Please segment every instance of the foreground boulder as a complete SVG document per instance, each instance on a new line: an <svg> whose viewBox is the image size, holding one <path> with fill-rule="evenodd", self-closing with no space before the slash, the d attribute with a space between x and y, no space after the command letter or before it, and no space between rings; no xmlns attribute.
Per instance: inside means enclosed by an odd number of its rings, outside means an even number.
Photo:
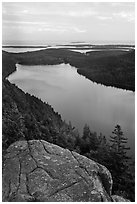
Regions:
<svg viewBox="0 0 137 204"><path fill-rule="evenodd" d="M19 141L13 144L7 149L7 153L4 157L3 168L3 201L12 202L35 202L39 201L44 202L66 202L77 202L81 201L84 202L116 201L119 197L111 198L112 182L112 178L110 172L103 166L87 158L76 153L52 144L42 140L32 140L30 141Z"/></svg>
<svg viewBox="0 0 137 204"><path fill-rule="evenodd" d="M124 199L123 197L116 195L114 195L112 196L113 202L131 202L127 199Z"/></svg>

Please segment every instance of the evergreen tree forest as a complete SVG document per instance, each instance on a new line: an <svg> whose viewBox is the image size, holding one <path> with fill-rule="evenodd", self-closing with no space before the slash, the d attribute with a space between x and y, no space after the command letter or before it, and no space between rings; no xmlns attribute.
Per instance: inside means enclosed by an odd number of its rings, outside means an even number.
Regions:
<svg viewBox="0 0 137 204"><path fill-rule="evenodd" d="M3 82L3 98L2 96L3 102L2 104L3 108L2 132L3 142L3 155L5 154L5 150L7 149L9 145L16 141L21 140L42 139L52 143L76 152L89 158L107 167L112 174L113 182L113 193L134 201L134 172L132 166L132 158L129 157L127 153L129 149L126 145L127 141L119 125L116 126L110 138L110 141L107 140L105 136L101 134L98 136L96 132L92 132L86 123L83 129L83 134L80 136L78 132L71 124L70 121L68 125L65 121L62 121L61 116L57 113L55 113L52 107L48 104L43 102L35 97L25 93L14 85L9 83L6 79Z"/></svg>
<svg viewBox="0 0 137 204"><path fill-rule="evenodd" d="M113 193L118 195L122 195L122 196L131 200L132 201L134 201L135 191L135 186L134 179L135 181L134 163L133 159L129 156L128 151L131 148L127 147L127 138L125 138L124 133L123 133L120 125L116 125L112 134L109 141L106 138L106 137L101 134L97 136L96 132L91 132L89 126L86 124L83 129L83 134L82 138L80 138L78 146L79 148L79 153L84 155L91 159L92 159L107 167L111 173L112 174L113 182Z"/></svg>
<svg viewBox="0 0 137 204"><path fill-rule="evenodd" d="M134 167L134 163L133 158L129 157L127 144L128 140L125 138L124 134L120 125L116 125L111 135L109 140L102 134L99 135L95 132L90 130L88 124L85 124L82 135L80 135L76 129L72 126L71 121L68 125L61 117L48 103L43 102L39 99L27 93L26 94L20 89L13 84L12 84L5 78L11 73L16 70L15 64L17 60L14 55L4 53L3 58L3 66L2 93L2 145L3 155L5 154L5 150L9 147L10 144L19 140L24 140L41 139L68 149L72 151L75 151L82 155L94 160L108 168L112 175L113 181L113 186L112 193L118 195L122 196L133 201L135 200L135 183L134 185L135 178ZM22 59L22 55L18 55L18 61Z"/></svg>

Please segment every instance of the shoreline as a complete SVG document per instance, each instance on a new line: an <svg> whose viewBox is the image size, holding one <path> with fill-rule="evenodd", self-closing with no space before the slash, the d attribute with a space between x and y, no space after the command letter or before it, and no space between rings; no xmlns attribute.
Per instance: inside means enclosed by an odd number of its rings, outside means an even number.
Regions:
<svg viewBox="0 0 137 204"><path fill-rule="evenodd" d="M12 66L13 66L17 63L24 65L55 65L63 63L68 64L77 68L77 72L92 81L103 85L108 86L129 90L135 92L135 51L133 50L123 53L123 51L100 51L99 53L95 52L91 52L87 55L80 53L61 48L56 49L52 47L52 49L33 51L29 52L13 53L5 52L7 51L2 51L2 55L7 58L11 58L13 62ZM7 77L11 72L5 72L8 70L4 70L3 77ZM17 69L12 67L13 72ZM124 71L126 67L126 72Z"/></svg>

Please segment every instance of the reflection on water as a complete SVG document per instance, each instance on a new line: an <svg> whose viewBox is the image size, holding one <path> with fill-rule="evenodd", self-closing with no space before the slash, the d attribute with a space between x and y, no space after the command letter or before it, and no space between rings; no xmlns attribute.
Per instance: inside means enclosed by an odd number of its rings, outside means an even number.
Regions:
<svg viewBox="0 0 137 204"><path fill-rule="evenodd" d="M125 136L129 138L129 144L132 148L133 153L134 151L134 121L135 123L134 114L135 110L134 105L134 93L130 91L108 87L94 83L82 76L77 73L77 69L67 64L62 64L60 65L36 66L27 66L17 65L17 71L9 76L9 80L23 90L38 97L52 105L55 110L59 112L66 121L71 121L74 126L79 129L79 132L82 132L83 127L85 123L89 124L92 130L98 132L98 135L101 131L104 135L109 136L114 128L116 124L120 124L124 132Z"/></svg>
<svg viewBox="0 0 137 204"><path fill-rule="evenodd" d="M92 50L92 52L95 51L130 51L130 49L71 49L71 51L83 53L91 52Z"/></svg>

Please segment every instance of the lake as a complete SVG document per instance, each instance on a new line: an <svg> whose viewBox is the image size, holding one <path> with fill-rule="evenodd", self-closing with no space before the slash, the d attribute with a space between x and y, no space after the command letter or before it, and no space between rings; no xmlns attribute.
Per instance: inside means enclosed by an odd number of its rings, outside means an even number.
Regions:
<svg viewBox="0 0 137 204"><path fill-rule="evenodd" d="M94 83L83 76L78 74L76 68L71 66L68 64L53 65L31 66L26 66L17 64L17 71L11 74L8 78L10 82L15 84L24 91L36 96L44 101L49 103L55 110L61 114L63 120L67 122L71 121L72 125L76 127L82 135L83 126L86 124L90 125L91 131L95 131L99 134L100 132L108 138L111 134L116 124L120 124L125 136L128 137L128 144L131 148L131 151L134 155L135 137L135 94L134 92L106 86Z"/></svg>

